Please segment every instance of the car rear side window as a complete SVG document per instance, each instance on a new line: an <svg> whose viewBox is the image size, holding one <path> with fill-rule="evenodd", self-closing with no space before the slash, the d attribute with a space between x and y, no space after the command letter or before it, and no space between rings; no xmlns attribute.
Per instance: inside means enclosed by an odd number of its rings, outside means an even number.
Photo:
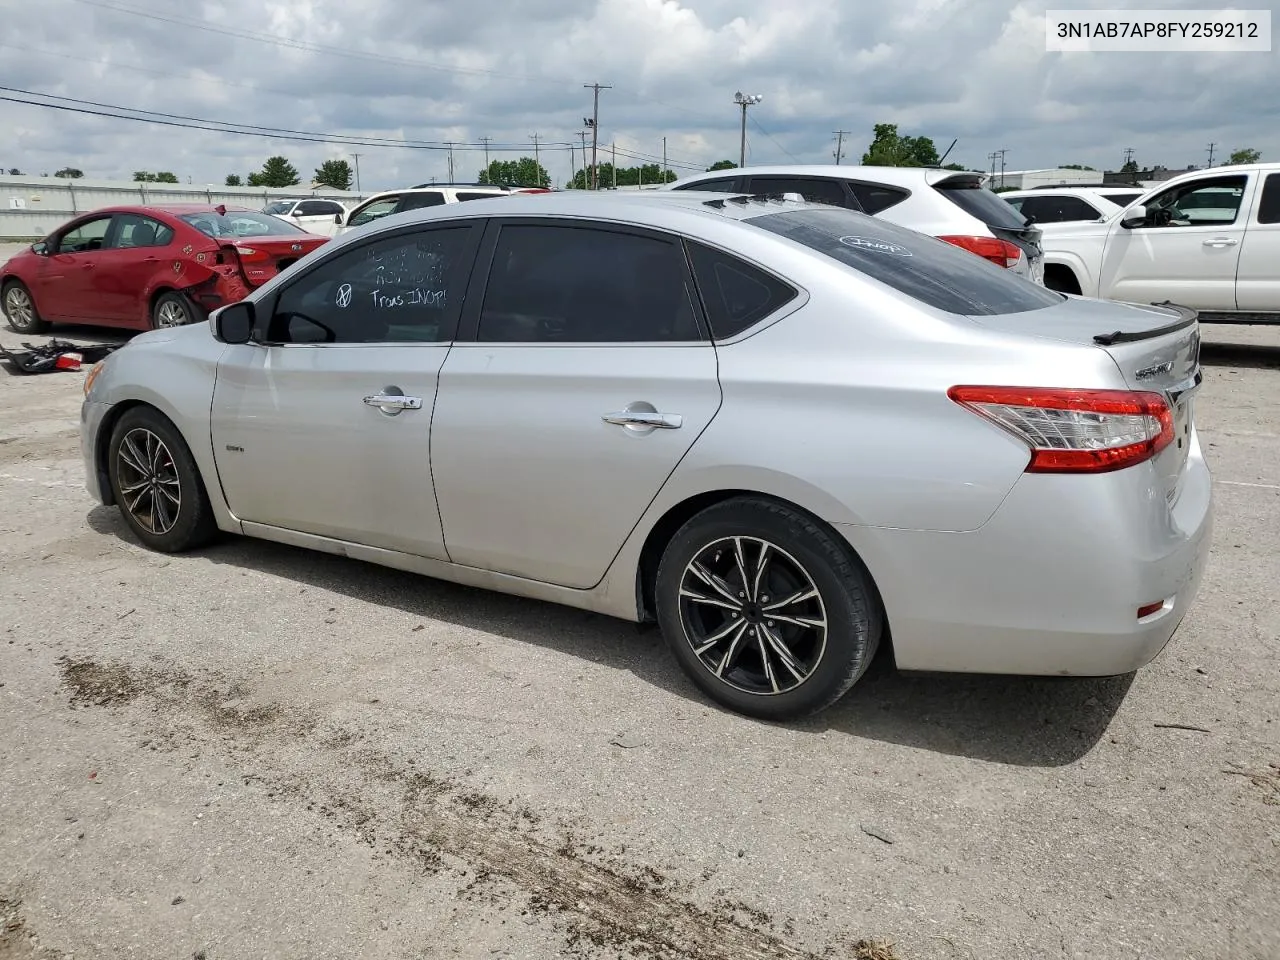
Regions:
<svg viewBox="0 0 1280 960"><path fill-rule="evenodd" d="M789 193L801 194L806 201L844 207L849 204L849 199L841 182L837 180L817 178L805 178L766 176L755 176L750 179L750 193L777 196Z"/></svg>
<svg viewBox="0 0 1280 960"><path fill-rule="evenodd" d="M456 195L458 201L461 202L483 199L491 199L496 196L503 196L503 193L489 192L467 192L459 191Z"/></svg>
<svg viewBox="0 0 1280 960"><path fill-rule="evenodd" d="M1024 312L1060 304L1064 297L958 247L914 231L852 211L818 207L753 217L745 222L804 245L898 291L930 307L958 315L979 316Z"/></svg>
<svg viewBox="0 0 1280 960"><path fill-rule="evenodd" d="M1024 216L1038 224L1090 220L1098 219L1102 214L1082 199L1066 195L1056 194L1048 196L1035 196L1024 198L1017 208Z"/></svg>
<svg viewBox="0 0 1280 960"><path fill-rule="evenodd" d="M683 252L677 241L596 227L529 224L503 225L497 240L481 312L477 339L486 342L527 343L624 343L690 341L701 338L686 277Z"/></svg>
<svg viewBox="0 0 1280 960"><path fill-rule="evenodd" d="M686 241L696 283L715 339L730 338L755 324L793 300L799 294L796 289L773 276L737 258L694 242Z"/></svg>
<svg viewBox="0 0 1280 960"><path fill-rule="evenodd" d="M737 177L718 178L695 182L685 185L677 184L672 189L728 193L735 192Z"/></svg>
<svg viewBox="0 0 1280 960"><path fill-rule="evenodd" d="M933 186L936 190L954 204L991 227L1019 231L1025 229L1025 219L1019 212L993 192L985 188L975 179L961 179L954 181L944 181Z"/></svg>
<svg viewBox="0 0 1280 960"><path fill-rule="evenodd" d="M114 248L162 247L168 245L174 237L174 229L152 218L139 215L129 213L116 215L115 234L112 244Z"/></svg>
<svg viewBox="0 0 1280 960"><path fill-rule="evenodd" d="M427 191L425 192L409 193L404 195L395 210L396 213L401 213L406 211L445 204L445 199L443 193L436 191Z"/></svg>
<svg viewBox="0 0 1280 960"><path fill-rule="evenodd" d="M910 195L908 191L883 185L857 182L849 182L848 184L864 212L874 215L903 201Z"/></svg>
<svg viewBox="0 0 1280 960"><path fill-rule="evenodd" d="M1280 222L1280 173L1273 173L1268 175L1264 183L1258 211L1258 222L1262 224L1268 224Z"/></svg>

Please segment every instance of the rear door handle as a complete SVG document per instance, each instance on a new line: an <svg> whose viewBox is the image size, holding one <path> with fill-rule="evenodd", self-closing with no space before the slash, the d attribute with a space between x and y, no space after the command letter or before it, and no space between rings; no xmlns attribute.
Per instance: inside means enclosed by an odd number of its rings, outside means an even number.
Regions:
<svg viewBox="0 0 1280 960"><path fill-rule="evenodd" d="M683 419L680 415L655 412L635 411L621 411L614 413L606 414L601 418L607 423L628 426L646 426L665 429L679 429L682 425Z"/></svg>
<svg viewBox="0 0 1280 960"><path fill-rule="evenodd" d="M1203 245L1216 247L1217 246L1233 246L1237 244L1238 240L1231 238L1212 238L1203 241Z"/></svg>
<svg viewBox="0 0 1280 960"><path fill-rule="evenodd" d="M365 404L378 407L385 411L392 410L415 410L422 408L422 398L401 395L383 394L376 394L362 398Z"/></svg>

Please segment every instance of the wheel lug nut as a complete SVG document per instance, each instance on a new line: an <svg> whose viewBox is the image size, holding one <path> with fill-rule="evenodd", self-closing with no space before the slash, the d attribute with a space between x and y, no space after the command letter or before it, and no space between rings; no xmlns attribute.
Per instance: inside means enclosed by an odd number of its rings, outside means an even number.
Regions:
<svg viewBox="0 0 1280 960"><path fill-rule="evenodd" d="M767 624L770 627L774 627L775 625L774 621L768 621Z"/></svg>
<svg viewBox="0 0 1280 960"><path fill-rule="evenodd" d="M738 594L739 598L745 598L745 593L741 591Z"/></svg>
<svg viewBox="0 0 1280 960"><path fill-rule="evenodd" d="M732 618L736 619L740 617L740 613L736 611L732 613Z"/></svg>

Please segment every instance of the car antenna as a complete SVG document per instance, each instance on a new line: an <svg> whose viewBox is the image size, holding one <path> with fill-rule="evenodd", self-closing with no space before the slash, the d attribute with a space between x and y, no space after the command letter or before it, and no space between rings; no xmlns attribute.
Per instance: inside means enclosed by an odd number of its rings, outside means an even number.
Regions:
<svg viewBox="0 0 1280 960"><path fill-rule="evenodd" d="M941 167L946 158L954 147L958 141L958 138L954 138L952 144L947 149L946 151L938 161L938 166Z"/></svg>

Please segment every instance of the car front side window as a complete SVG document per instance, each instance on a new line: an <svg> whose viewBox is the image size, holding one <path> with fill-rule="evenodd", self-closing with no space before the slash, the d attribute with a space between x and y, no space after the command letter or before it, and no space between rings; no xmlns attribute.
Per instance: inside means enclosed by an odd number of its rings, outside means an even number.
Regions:
<svg viewBox="0 0 1280 960"><path fill-rule="evenodd" d="M391 214L400 200L400 196L392 196L373 201L357 211L350 219L348 225L353 226L363 225Z"/></svg>
<svg viewBox="0 0 1280 960"><path fill-rule="evenodd" d="M283 290L275 307L265 339L273 343L437 343L452 340L470 253L469 239L477 228L468 224L399 233L351 248L317 265Z"/></svg>
<svg viewBox="0 0 1280 960"><path fill-rule="evenodd" d="M1162 227L1210 226L1226 226L1234 223L1238 216L1248 178L1244 174L1196 180L1175 186L1159 194L1146 204L1148 225Z"/></svg>
<svg viewBox="0 0 1280 960"><path fill-rule="evenodd" d="M105 239L112 217L108 216L93 219L83 223L58 237L57 252L65 254L89 252L101 249L105 244Z"/></svg>
<svg viewBox="0 0 1280 960"><path fill-rule="evenodd" d="M702 339L686 275L685 257L679 244L670 239L600 227L529 224L506 224L499 233L482 307L477 339L486 342L531 343L618 343L691 341Z"/></svg>

